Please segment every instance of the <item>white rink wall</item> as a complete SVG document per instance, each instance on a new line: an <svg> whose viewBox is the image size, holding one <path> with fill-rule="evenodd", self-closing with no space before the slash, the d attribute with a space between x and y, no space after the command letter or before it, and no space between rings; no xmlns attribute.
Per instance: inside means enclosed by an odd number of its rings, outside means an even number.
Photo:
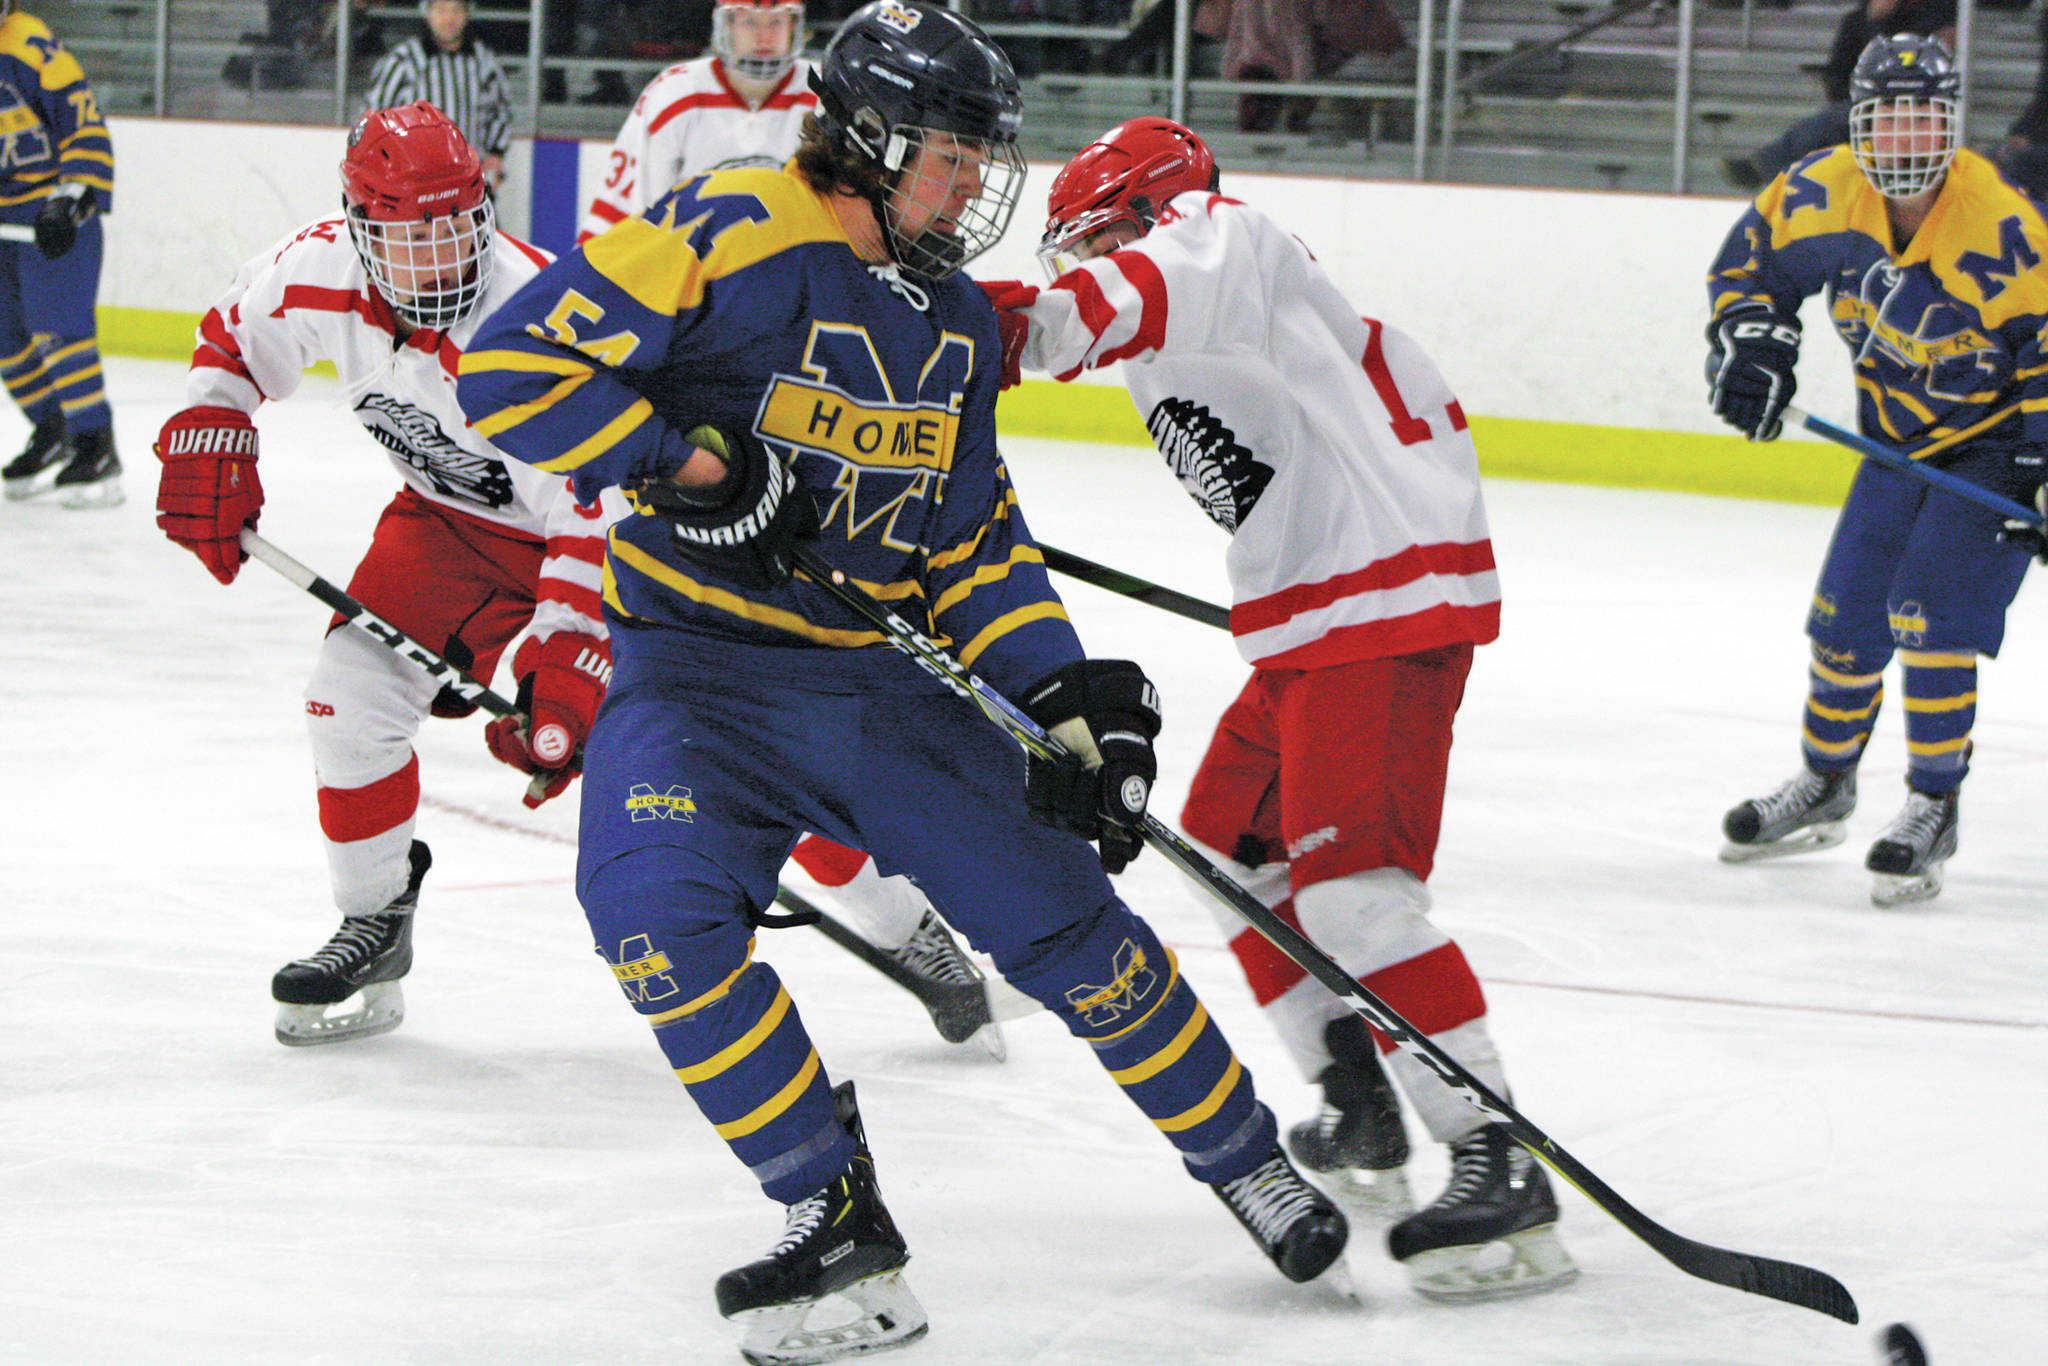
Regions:
<svg viewBox="0 0 2048 1366"><path fill-rule="evenodd" d="M1676 431L1723 432L1704 402L1705 269L1742 207L1736 199L1512 189L1226 174L1224 191L1266 210L1298 232L1360 309L1414 334L1446 369L1468 410L1484 416ZM129 117L109 120L118 156L118 209L111 222L101 306L198 314L211 304L242 262L308 219L335 211L344 134L336 128L213 123ZM1004 241L972 267L980 278L1039 278L1031 252L1042 224L1043 195L1057 167L1034 164L1021 206ZM1846 354L1822 336L1826 322L1816 302L1804 317L1812 343L1801 366L1801 391L1839 396L1851 392ZM500 217L509 230L525 236L530 218L530 144L514 147ZM587 141L579 154L580 199L603 173L608 144Z"/></svg>

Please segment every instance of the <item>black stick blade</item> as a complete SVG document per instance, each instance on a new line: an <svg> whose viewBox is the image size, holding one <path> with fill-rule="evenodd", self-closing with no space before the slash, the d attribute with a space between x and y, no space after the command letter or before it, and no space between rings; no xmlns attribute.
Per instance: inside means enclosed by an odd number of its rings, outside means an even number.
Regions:
<svg viewBox="0 0 2048 1366"><path fill-rule="evenodd" d="M1834 1277L1811 1267L1750 1254L1739 1253L1679 1239L1685 1246L1671 1247L1652 1239L1650 1244L1674 1265L1694 1275L1739 1290L1819 1312L1853 1325L1859 1322L1860 1312L1848 1289Z"/></svg>

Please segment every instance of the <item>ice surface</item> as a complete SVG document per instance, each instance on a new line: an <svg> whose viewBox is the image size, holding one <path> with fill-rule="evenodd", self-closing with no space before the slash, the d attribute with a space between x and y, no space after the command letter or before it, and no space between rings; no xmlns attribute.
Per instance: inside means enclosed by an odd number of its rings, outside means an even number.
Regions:
<svg viewBox="0 0 2048 1366"><path fill-rule="evenodd" d="M912 999L807 930L766 936L835 1075L857 1077L886 1194L915 1251L909 1278L932 1315L931 1337L897 1359L988 1366L1254 1362L1412 1366L1774 1366L1872 1362L1877 1325L1913 1321L1939 1364L2032 1361L2048 1340L2048 1220L2037 1151L2048 1128L2048 849L2042 838L2048 649L2038 590L2021 595L2005 659L1988 666L1959 852L1939 901L1885 913L1870 906L1861 854L1897 807L1903 755L1895 702L1879 729L1848 845L1807 859L1733 869L1715 861L1721 811L1793 772L1804 663L1801 621L1829 510L1503 482L1490 495L1506 598L1504 637L1481 651L1458 727L1435 911L1483 976L1519 1106L1639 1208L1689 1238L1820 1266L1848 1284L1866 1314L1860 1329L1682 1276L1571 1191L1562 1230L1585 1275L1567 1292L1488 1307L1436 1308L1409 1295L1370 1228L1358 1229L1346 1277L1290 1287L1058 1025L1042 1017L1010 1022L1006 1065L942 1044ZM226 590L153 529L151 436L183 392L180 365L109 361L131 501L111 513L0 506L0 886L0 1363L162 1366L737 1362L710 1283L772 1242L782 1221L702 1122L591 950L571 888L574 798L524 812L521 778L488 758L477 721L431 723L422 739L423 834L433 845L403 1028L350 1046L288 1051L271 1040L270 972L332 931L299 698L326 612L258 564ZM1223 542L1146 452L1018 440L1005 443L1033 528L1054 545L1220 600ZM326 383L263 415L264 533L289 553L344 581L396 481ZM1161 684L1168 715L1159 810L1171 817L1212 723L1246 673L1222 634L1077 585L1067 599L1091 651L1137 657ZM1121 884L1174 947L1285 1122L1314 1100L1263 1024L1197 893L1150 855ZM1432 1196L1444 1165L1434 1149L1417 1157L1417 1189Z"/></svg>

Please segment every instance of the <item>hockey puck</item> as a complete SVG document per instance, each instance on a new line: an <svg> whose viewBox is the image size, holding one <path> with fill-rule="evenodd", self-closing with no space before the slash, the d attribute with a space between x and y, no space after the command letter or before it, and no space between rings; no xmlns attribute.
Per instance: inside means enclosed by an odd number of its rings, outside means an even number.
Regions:
<svg viewBox="0 0 2048 1366"><path fill-rule="evenodd" d="M1928 1359L1924 1348L1917 1336L1908 1326L1902 1323L1893 1323L1884 1329L1880 1341L1884 1357L1884 1366L1928 1366Z"/></svg>

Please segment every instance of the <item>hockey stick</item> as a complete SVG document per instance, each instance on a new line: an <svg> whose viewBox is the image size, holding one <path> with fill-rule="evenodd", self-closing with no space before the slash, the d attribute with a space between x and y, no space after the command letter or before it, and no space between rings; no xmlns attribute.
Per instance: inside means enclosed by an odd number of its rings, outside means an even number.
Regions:
<svg viewBox="0 0 2048 1366"><path fill-rule="evenodd" d="M778 886L776 902L813 924L828 939L909 992L926 1009L941 1037L950 1044L964 1043L995 1019L983 980L957 984L943 983L916 973L787 886Z"/></svg>
<svg viewBox="0 0 2048 1366"><path fill-rule="evenodd" d="M2038 531L2048 528L2041 514L1992 490L1957 476L1855 432L1838 426L1789 404L1783 414L1786 419L1818 435L1859 453L1881 465L1908 473L2009 519L2022 522Z"/></svg>
<svg viewBox="0 0 2048 1366"><path fill-rule="evenodd" d="M247 553L326 605L382 645L393 650L450 691L495 716L524 718L516 706L481 682L470 677L439 654L417 642L342 589L265 540L253 528L245 527L240 534L240 544ZM556 774L534 774L528 787L529 797L540 798ZM581 763L580 754L572 761L578 769Z"/></svg>
<svg viewBox="0 0 2048 1366"><path fill-rule="evenodd" d="M1229 630L1229 613L1227 609L1152 583L1040 542L1038 547L1048 568L1077 580L1213 627Z"/></svg>
<svg viewBox="0 0 2048 1366"><path fill-rule="evenodd" d="M1714 1247L1679 1236L1647 1217L1317 947L1193 848L1187 841L1148 813L1141 826L1145 841L1260 932L1292 960L1398 1044L1489 1119L1501 1124L1518 1143L1677 1268L1696 1277L1856 1323L1859 1311L1847 1289L1833 1277L1809 1267ZM1057 741L954 657L827 562L814 547L802 543L793 554L800 570L877 628L903 653L959 696L972 703L1030 754L1051 760L1068 757Z"/></svg>

